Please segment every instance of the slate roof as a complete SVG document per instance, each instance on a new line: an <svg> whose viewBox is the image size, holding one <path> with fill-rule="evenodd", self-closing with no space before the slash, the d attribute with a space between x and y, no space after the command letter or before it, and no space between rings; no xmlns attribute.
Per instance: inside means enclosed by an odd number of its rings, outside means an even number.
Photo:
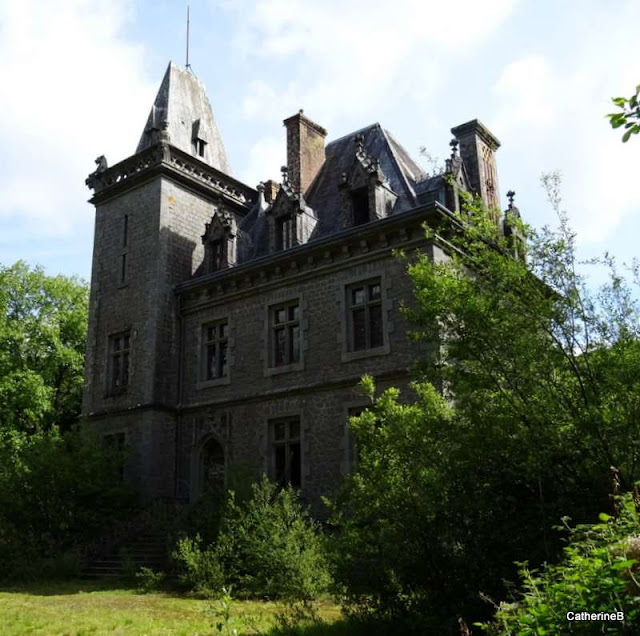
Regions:
<svg viewBox="0 0 640 636"><path fill-rule="evenodd" d="M169 140L172 145L190 154L195 155L193 141L195 135L206 142L204 156L198 156L199 159L228 175L232 174L223 144L204 85L193 73L170 62L164 76L137 147L136 154L157 143L157 135L166 120Z"/></svg>
<svg viewBox="0 0 640 636"><path fill-rule="evenodd" d="M381 170L390 187L398 196L391 214L395 215L411 209L422 203L425 197L429 200L441 200L444 186L441 176L429 177L392 136L377 123L330 142L327 146L325 162L311 186L305 199L307 205L311 208L319 221L309 242L343 231L342 196L339 188L343 174L350 172L356 160L356 136L364 135L364 150L373 159L379 161ZM268 227L264 203L258 202L239 225L237 259L239 264L268 254Z"/></svg>

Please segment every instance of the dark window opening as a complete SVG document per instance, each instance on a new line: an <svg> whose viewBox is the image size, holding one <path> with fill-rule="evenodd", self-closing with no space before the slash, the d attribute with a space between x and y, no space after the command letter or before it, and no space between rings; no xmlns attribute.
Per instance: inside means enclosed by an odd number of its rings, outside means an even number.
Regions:
<svg viewBox="0 0 640 636"><path fill-rule="evenodd" d="M299 418L292 417L272 421L271 426L273 477L283 488L290 484L293 488L301 488L301 458L300 427Z"/></svg>
<svg viewBox="0 0 640 636"><path fill-rule="evenodd" d="M205 153L205 149L206 143L203 139L197 138L194 141L194 142L196 153L199 157L204 157Z"/></svg>
<svg viewBox="0 0 640 636"><path fill-rule="evenodd" d="M123 224L123 247L127 247L128 241L128 215L124 215Z"/></svg>
<svg viewBox="0 0 640 636"><path fill-rule="evenodd" d="M219 492L224 489L225 475L225 459L224 448L217 440L212 438L206 442L202 450L202 462L203 476L202 485L204 493Z"/></svg>
<svg viewBox="0 0 640 636"><path fill-rule="evenodd" d="M109 383L111 393L116 393L125 390L129 382L130 335L126 333L115 335L110 338L110 366Z"/></svg>
<svg viewBox="0 0 640 636"><path fill-rule="evenodd" d="M288 249L294 246L294 231L292 215L287 215L276 219L276 248L278 251Z"/></svg>
<svg viewBox="0 0 640 636"><path fill-rule="evenodd" d="M349 343L351 351L359 351L381 347L384 343L381 286L379 280L352 286L348 289L349 321L350 333Z"/></svg>
<svg viewBox="0 0 640 636"><path fill-rule="evenodd" d="M284 306L276 307L271 310L272 356L272 360L273 366L284 366L299 362L300 358L300 330L299 309L298 302Z"/></svg>
<svg viewBox="0 0 640 636"><path fill-rule="evenodd" d="M225 254L224 243L222 239L211 242L211 270L215 271L223 268L225 264Z"/></svg>
<svg viewBox="0 0 640 636"><path fill-rule="evenodd" d="M227 377L228 373L228 322L226 320L204 326L204 379L208 381Z"/></svg>
<svg viewBox="0 0 640 636"><path fill-rule="evenodd" d="M351 192L353 215L353 222L355 226L367 223L370 221L369 198L368 188L364 187L355 190Z"/></svg>
<svg viewBox="0 0 640 636"><path fill-rule="evenodd" d="M127 255L126 253L121 255L121 278L120 282L123 283L126 281L126 273L127 259Z"/></svg>

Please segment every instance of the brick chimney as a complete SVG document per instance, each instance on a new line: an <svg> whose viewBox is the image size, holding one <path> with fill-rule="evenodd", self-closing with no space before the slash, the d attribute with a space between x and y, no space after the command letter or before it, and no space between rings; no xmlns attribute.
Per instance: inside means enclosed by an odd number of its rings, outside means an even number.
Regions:
<svg viewBox="0 0 640 636"><path fill-rule="evenodd" d="M460 148L460 156L462 160L474 192L480 195L488 209L495 211L500 207L497 171L495 157L495 151L500 147L500 143L497 139L479 120L475 119L451 129L452 133L459 142Z"/></svg>
<svg viewBox="0 0 640 636"><path fill-rule="evenodd" d="M284 120L284 124L287 130L287 162L289 182L292 189L305 195L309 187L325 161L325 148L324 141L327 134L326 130L306 117L301 109L297 114Z"/></svg>

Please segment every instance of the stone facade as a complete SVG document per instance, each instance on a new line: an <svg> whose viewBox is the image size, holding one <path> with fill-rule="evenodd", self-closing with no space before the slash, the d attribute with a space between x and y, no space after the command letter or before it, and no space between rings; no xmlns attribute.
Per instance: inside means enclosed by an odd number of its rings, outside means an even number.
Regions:
<svg viewBox="0 0 640 636"><path fill-rule="evenodd" d="M459 224L456 191L462 189L497 198L494 157L497 141L477 120L457 128L464 143L461 158L454 152L444 175L425 175L396 141L377 124L325 145L325 130L300 113L286 120L288 151L282 185L268 182L254 189L232 178L204 87L188 72L170 64L135 155L109 168L103 160L86 181L94 191L96 217L83 416L105 435L123 433L130 453L124 476L146 497L174 497L192 501L214 483L248 480L262 473L299 485L305 498L322 514L320 496L334 491L354 464L354 446L348 430L348 414L366 403L355 387L364 373L374 375L379 386L407 386L414 361L429 351L407 340L409 327L400 305L411 302L411 286L395 250L402 249L410 260L417 250L435 259L446 259L446 234ZM437 229L436 238L427 243L422 227L425 222ZM489 169L494 180L488 186L482 180ZM206 149L197 141L206 136ZM482 154L481 143L492 151Z"/></svg>

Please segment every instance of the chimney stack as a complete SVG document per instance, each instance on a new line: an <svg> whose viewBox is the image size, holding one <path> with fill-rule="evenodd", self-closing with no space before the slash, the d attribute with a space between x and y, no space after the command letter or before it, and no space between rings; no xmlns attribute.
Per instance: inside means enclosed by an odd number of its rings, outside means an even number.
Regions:
<svg viewBox="0 0 640 636"><path fill-rule="evenodd" d="M500 206L497 171L495 157L495 151L500 147L500 143L497 139L479 120L475 119L451 129L452 134L459 141L461 158L467 173L473 191L481 197L488 210L499 210Z"/></svg>
<svg viewBox="0 0 640 636"><path fill-rule="evenodd" d="M325 159L325 138L327 134L326 130L306 117L301 109L297 114L284 120L284 124L287 130L287 163L290 188L304 196L324 163Z"/></svg>

